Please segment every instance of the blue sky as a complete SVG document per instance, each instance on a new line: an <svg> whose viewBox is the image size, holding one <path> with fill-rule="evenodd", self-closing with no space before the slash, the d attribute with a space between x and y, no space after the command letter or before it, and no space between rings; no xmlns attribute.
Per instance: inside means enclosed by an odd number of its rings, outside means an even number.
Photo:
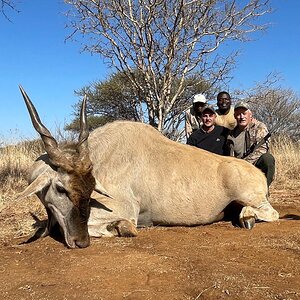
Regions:
<svg viewBox="0 0 300 300"><path fill-rule="evenodd" d="M61 128L72 119L72 107L78 100L73 91L100 79L105 79L110 74L110 70L103 64L101 58L97 56L92 56L88 53L80 53L80 44L69 41L64 41L69 32L65 27L66 19L63 13L67 9L62 0L47 1L35 0L16 1L20 13L6 11L11 21L10 22L0 15L0 47L1 51L0 60L0 144L22 139L38 137L32 127L29 117L18 88L19 83L23 86L36 106L45 125L54 132L57 127ZM240 88L248 88L261 81L272 71L280 72L284 80L282 85L300 93L300 81L299 77L300 65L299 53L300 43L300 1L292 0L272 0L272 7L277 10L264 21L273 23L266 33L255 35L256 41L239 45L242 52L238 60L236 68L233 73L234 79L229 85L229 89Z"/></svg>

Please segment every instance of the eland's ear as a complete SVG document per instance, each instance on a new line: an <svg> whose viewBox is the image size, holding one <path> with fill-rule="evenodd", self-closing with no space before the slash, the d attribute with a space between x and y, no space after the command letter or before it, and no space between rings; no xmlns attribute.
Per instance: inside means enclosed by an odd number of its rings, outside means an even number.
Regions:
<svg viewBox="0 0 300 300"><path fill-rule="evenodd" d="M26 189L17 196L16 200L20 200L20 199L28 197L40 191L45 187L50 184L50 177L48 173L49 172L44 172L38 176Z"/></svg>

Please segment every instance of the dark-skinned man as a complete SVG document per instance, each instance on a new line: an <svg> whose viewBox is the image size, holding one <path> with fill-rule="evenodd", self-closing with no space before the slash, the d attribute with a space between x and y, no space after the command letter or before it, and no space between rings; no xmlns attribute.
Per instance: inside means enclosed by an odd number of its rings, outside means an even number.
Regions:
<svg viewBox="0 0 300 300"><path fill-rule="evenodd" d="M236 121L234 117L234 108L230 105L232 104L230 95L227 92L223 91L217 95L217 104L218 108L216 111L216 116L217 114L216 121L216 125L223 126L231 130L236 126Z"/></svg>

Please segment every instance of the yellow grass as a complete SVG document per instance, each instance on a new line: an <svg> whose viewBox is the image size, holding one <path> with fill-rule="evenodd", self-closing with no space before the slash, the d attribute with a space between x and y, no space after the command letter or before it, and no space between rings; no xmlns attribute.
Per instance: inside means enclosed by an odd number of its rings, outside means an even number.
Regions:
<svg viewBox="0 0 300 300"><path fill-rule="evenodd" d="M278 137L271 145L271 152L274 156L276 160L276 172L274 184L273 183L275 189L295 189L299 188L300 184L300 143L292 142L292 140L288 138L284 137Z"/></svg>
<svg viewBox="0 0 300 300"><path fill-rule="evenodd" d="M27 171L29 167L33 162L43 151L43 147L41 141L35 140L36 141L24 142L20 143L16 145L8 146L0 148L0 180L1 184L0 191L0 210L3 205L8 201L12 200L16 195L19 192L26 186Z"/></svg>

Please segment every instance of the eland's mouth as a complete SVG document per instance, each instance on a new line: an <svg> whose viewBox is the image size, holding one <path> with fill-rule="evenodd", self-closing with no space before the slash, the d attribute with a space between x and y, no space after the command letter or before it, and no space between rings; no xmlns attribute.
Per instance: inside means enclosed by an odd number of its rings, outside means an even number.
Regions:
<svg viewBox="0 0 300 300"><path fill-rule="evenodd" d="M62 232L64 237L65 243L66 243L68 247L73 249L77 247L82 248L88 247L90 243L89 238L89 236L86 240L82 241L78 240L69 233L69 229L67 223L67 219L53 204L49 204L48 206L55 218L59 224L63 232Z"/></svg>

